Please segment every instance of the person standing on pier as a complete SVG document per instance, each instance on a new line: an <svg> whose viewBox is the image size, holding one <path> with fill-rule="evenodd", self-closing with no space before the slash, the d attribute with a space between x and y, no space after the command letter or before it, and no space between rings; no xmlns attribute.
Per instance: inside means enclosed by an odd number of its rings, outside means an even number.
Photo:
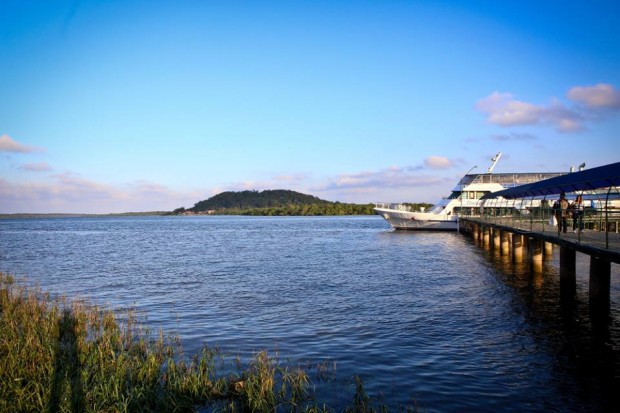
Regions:
<svg viewBox="0 0 620 413"><path fill-rule="evenodd" d="M560 221L561 221L561 210L559 200L555 200L552 206L552 220L549 224L555 227L558 226Z"/></svg>
<svg viewBox="0 0 620 413"><path fill-rule="evenodd" d="M564 192L563 191L560 195L559 205L560 203L560 217L558 220L558 233L560 230L564 233L568 232L567 231L567 220L569 212L569 203Z"/></svg>

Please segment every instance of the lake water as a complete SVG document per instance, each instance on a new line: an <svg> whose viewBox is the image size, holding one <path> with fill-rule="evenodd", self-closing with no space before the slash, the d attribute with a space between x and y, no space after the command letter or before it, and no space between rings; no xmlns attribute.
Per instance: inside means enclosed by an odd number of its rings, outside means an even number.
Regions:
<svg viewBox="0 0 620 413"><path fill-rule="evenodd" d="M527 412L551 411L568 412L619 411L620 367L620 271L612 264L611 312L603 319L591 319L588 309L587 286L588 259L578 254L578 287L572 306L560 300L557 256L545 263L545 275L530 274L526 265L513 265L478 247L470 239L456 233L427 233L393 232L381 217L131 217L16 219L0 219L0 269L54 292L117 308L135 307L148 326L180 334L187 354L197 350L205 343L245 358L260 350L278 351L281 358L293 363L328 363L336 366L337 384L319 385L321 400L338 407L349 401L352 375L360 375L369 394L383 393L383 401L394 407L413 398L428 412L504 411Z"/></svg>

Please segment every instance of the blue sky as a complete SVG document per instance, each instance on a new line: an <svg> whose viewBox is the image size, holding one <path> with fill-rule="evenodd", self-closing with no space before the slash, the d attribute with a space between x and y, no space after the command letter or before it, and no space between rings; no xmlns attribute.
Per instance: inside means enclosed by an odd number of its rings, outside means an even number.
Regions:
<svg viewBox="0 0 620 413"><path fill-rule="evenodd" d="M165 210L191 205L225 190L290 189L338 202L432 202L449 193L460 177L476 164L483 173L496 152L504 153L495 172L565 171L583 162L592 167L620 161L620 3L613 1L291 1L287 2L83 0L3 0L0 11L0 213L29 212L65 212L96 213Z"/></svg>

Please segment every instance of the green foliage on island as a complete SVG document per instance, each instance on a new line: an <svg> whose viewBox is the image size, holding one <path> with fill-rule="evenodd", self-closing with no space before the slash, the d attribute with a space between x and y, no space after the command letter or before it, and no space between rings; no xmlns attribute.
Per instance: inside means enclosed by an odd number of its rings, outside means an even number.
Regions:
<svg viewBox="0 0 620 413"><path fill-rule="evenodd" d="M320 204L329 204L329 201L322 200L316 197L289 190L268 190L262 191L248 190L237 192L229 191L221 193L210 198L197 203L190 210L194 212L200 212L209 210L228 209L238 209L243 210L248 209L278 207L293 205Z"/></svg>
<svg viewBox="0 0 620 413"><path fill-rule="evenodd" d="M290 205L279 207L262 208L240 209L233 208L216 211L215 214L224 215L239 215L262 216L331 216L354 215L371 215L374 213L373 208L374 204L353 204L334 202L336 203L322 204Z"/></svg>
<svg viewBox="0 0 620 413"><path fill-rule="evenodd" d="M239 192L230 191L221 193L210 198L196 203L191 209L179 208L173 211L173 215L186 214L242 215L265 216L306 216L329 215L373 215L373 204L355 204L326 201L314 196L288 190L276 190L254 191L247 190Z"/></svg>

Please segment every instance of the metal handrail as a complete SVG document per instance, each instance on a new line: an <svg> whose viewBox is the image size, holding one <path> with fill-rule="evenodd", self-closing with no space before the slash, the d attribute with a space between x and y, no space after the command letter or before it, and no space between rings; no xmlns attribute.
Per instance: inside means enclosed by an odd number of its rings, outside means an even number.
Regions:
<svg viewBox="0 0 620 413"><path fill-rule="evenodd" d="M529 210L527 214L521 213L515 207L515 201L510 208L508 200L503 204L507 208L499 207L502 204L495 204L495 208L483 208L482 212L479 218L481 222L510 226L516 228L528 229L533 232L540 231L544 233L548 232L550 227L548 223L553 214L552 209L547 203L542 203L541 207ZM605 249L610 249L610 247L620 247L620 235L612 239L611 232L620 233L620 208L609 207L605 207L593 209L589 208L584 208L584 213L579 215L575 224L577 233L577 242L581 243L591 241L591 237L584 237L583 232L586 226L590 227L587 232L605 233L605 237L604 241ZM556 235L561 238L566 236L559 230ZM557 231L553 228L553 232Z"/></svg>

